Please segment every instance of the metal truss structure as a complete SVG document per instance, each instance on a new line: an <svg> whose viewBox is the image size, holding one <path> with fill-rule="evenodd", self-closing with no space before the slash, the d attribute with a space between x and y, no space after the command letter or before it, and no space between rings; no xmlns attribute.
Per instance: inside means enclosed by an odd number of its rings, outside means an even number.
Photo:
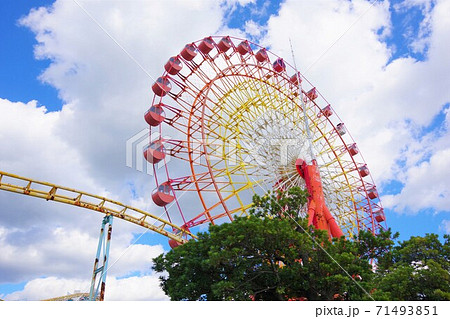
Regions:
<svg viewBox="0 0 450 319"><path fill-rule="evenodd" d="M351 238L363 229L376 233L385 226L384 212L375 186L368 169L355 143L341 120L331 106L311 83L280 57L247 40L227 37L208 37L186 45L179 54L170 58L164 66L165 71L152 86L154 99L144 118L151 128L150 136L159 135L158 139L150 140L144 155L154 167L154 176L158 186L153 195L154 202L165 209L167 219L187 229L206 223L214 224L232 220L234 216L246 215L254 194L261 194L274 189L285 189L295 186L305 187L305 181L297 172L295 162L299 157L308 161L316 160L322 182L326 205L346 237ZM167 204L173 201L177 204L168 208ZM308 151L310 144L313 154Z"/></svg>

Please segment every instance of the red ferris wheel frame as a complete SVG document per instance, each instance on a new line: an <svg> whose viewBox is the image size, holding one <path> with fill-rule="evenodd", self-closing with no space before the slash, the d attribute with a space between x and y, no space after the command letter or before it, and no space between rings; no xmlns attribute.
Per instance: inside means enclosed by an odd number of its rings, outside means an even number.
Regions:
<svg viewBox="0 0 450 319"><path fill-rule="evenodd" d="M366 164L353 139L329 103L307 79L281 58L262 47L246 40L232 37L211 36L186 45L179 54L170 58L165 65L165 71L152 86L154 94L151 107L144 117L153 132L158 132L160 137L150 142L144 154L147 160L153 164L153 172L157 186L152 196L154 203L163 207L170 222L174 216L172 205L179 214L178 222L185 230L206 223L215 223L232 220L234 214L244 214L251 205L248 197L240 194L255 193L255 188L270 180L272 188L280 180L277 175L270 178L269 173L285 176L284 187L301 183L299 176L292 175L296 168L294 162L282 167L270 158L280 147L261 151L270 163L275 163L272 167L261 169L254 163L242 161L243 155L250 155L253 150L243 144L244 137L251 140L257 135L277 135L282 138L291 138L288 128L304 138L304 130L299 111L305 110L310 123L309 128L313 134L313 140L324 185L325 196L331 212L346 235L351 237L362 228L376 233L386 227L384 213L375 185ZM181 192L194 192L198 194L200 212L186 214L187 207L180 203ZM176 173L182 176L172 177L169 171L169 158L184 164L190 174ZM229 164L234 154L242 160L239 165ZM234 151L223 145L237 139ZM161 137L166 129L177 137L169 138ZM270 130L259 125L257 121L269 123ZM212 192L217 197L213 203L208 200ZM253 179L253 175L264 176L261 180ZM252 141L258 146L270 144ZM165 169L157 170L162 162ZM273 170L276 165L283 173ZM244 174L248 180L240 181ZM278 128L272 125L279 121ZM218 147L222 152L216 154ZM273 114L266 118L267 113Z"/></svg>

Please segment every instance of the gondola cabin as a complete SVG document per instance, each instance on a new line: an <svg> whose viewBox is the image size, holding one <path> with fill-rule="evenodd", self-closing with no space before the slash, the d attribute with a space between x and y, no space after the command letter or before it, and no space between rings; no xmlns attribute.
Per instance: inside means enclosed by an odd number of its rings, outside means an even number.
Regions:
<svg viewBox="0 0 450 319"><path fill-rule="evenodd" d="M367 166L368 165L363 165L358 168L359 175L362 177L366 177L365 176L369 175L369 170Z"/></svg>
<svg viewBox="0 0 450 319"><path fill-rule="evenodd" d="M256 58L258 62L262 63L268 61L269 59L267 52L265 48L262 48L256 53L255 58Z"/></svg>
<svg viewBox="0 0 450 319"><path fill-rule="evenodd" d="M168 242L170 247L173 249L183 244L173 239L170 239Z"/></svg>
<svg viewBox="0 0 450 319"><path fill-rule="evenodd" d="M161 97L165 96L171 89L171 84L168 78L166 77L159 77L156 81L152 86L152 89L155 94Z"/></svg>
<svg viewBox="0 0 450 319"><path fill-rule="evenodd" d="M232 42L229 36L225 36L227 37L223 37L219 43L218 42L217 46L220 52L224 53L228 51L232 45Z"/></svg>
<svg viewBox="0 0 450 319"><path fill-rule="evenodd" d="M318 94L316 88L314 87L305 94L308 99L312 101L314 101L318 96Z"/></svg>
<svg viewBox="0 0 450 319"><path fill-rule="evenodd" d="M344 123L340 123L336 125L336 130L339 135L342 136L345 134L346 134L346 129Z"/></svg>
<svg viewBox="0 0 450 319"><path fill-rule="evenodd" d="M178 57L174 56L175 57L171 57L167 62L164 67L167 72L172 75L176 75L182 68L181 60Z"/></svg>
<svg viewBox="0 0 450 319"><path fill-rule="evenodd" d="M373 215L375 219L378 223L380 223L384 221L385 221L385 217L384 213L382 209L379 210L373 213Z"/></svg>
<svg viewBox="0 0 450 319"><path fill-rule="evenodd" d="M252 51L249 44L247 40L243 40L237 47L237 51L242 55L244 55Z"/></svg>
<svg viewBox="0 0 450 319"><path fill-rule="evenodd" d="M359 153L359 151L357 147L356 143L354 143L348 146L348 151L351 156L354 156Z"/></svg>
<svg viewBox="0 0 450 319"><path fill-rule="evenodd" d="M371 199L374 199L378 197L378 193L376 189L376 187L372 187L367 190L368 197Z"/></svg>
<svg viewBox="0 0 450 319"><path fill-rule="evenodd" d="M214 42L212 38L213 37L207 37L202 40L202 41L198 46L198 50L202 52L204 54L208 54L214 47Z"/></svg>
<svg viewBox="0 0 450 319"><path fill-rule="evenodd" d="M150 108L145 114L144 117L146 122L151 126L157 126L162 122L164 121L165 117L165 113L161 103L158 104L154 105L153 104Z"/></svg>
<svg viewBox="0 0 450 319"><path fill-rule="evenodd" d="M290 81L293 85L298 86L302 81L301 77L300 72L297 72L297 73L293 75L290 77Z"/></svg>
<svg viewBox="0 0 450 319"><path fill-rule="evenodd" d="M197 54L197 52L194 44L187 44L181 52L181 56L187 61L191 61Z"/></svg>
<svg viewBox="0 0 450 319"><path fill-rule="evenodd" d="M286 66L282 58L278 58L273 64L273 68L276 72L280 73L279 72L285 71L286 67Z"/></svg>
<svg viewBox="0 0 450 319"><path fill-rule="evenodd" d="M152 142L144 149L144 156L146 160L150 163L155 164L159 162L164 159L166 155L164 145L163 147L163 143L161 140L157 140Z"/></svg>
<svg viewBox="0 0 450 319"><path fill-rule="evenodd" d="M175 198L173 189L169 182L165 182L161 184L152 192L152 199L155 204L161 207L163 207L172 202Z"/></svg>
<svg viewBox="0 0 450 319"><path fill-rule="evenodd" d="M327 107L322 108L320 114L319 113L320 117L322 115L326 117L327 118L331 116L332 114L333 116L333 112L330 105L325 106Z"/></svg>

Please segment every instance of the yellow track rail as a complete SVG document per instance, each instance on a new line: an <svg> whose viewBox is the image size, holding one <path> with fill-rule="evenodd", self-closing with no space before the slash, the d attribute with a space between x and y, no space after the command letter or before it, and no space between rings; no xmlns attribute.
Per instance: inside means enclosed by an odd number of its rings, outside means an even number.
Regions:
<svg viewBox="0 0 450 319"><path fill-rule="evenodd" d="M196 238L196 236L189 232L172 223L154 215L137 208L134 208L116 201L81 191L69 188L35 180L0 171L0 190L3 190L35 197L80 207L88 209L119 218L143 227L175 240L181 243L187 242L187 238Z"/></svg>
<svg viewBox="0 0 450 319"><path fill-rule="evenodd" d="M73 294L69 294L69 295L52 298L43 300L44 301L65 301L74 300L75 298L79 298L84 297L84 300L88 300L89 296L89 293L75 293Z"/></svg>

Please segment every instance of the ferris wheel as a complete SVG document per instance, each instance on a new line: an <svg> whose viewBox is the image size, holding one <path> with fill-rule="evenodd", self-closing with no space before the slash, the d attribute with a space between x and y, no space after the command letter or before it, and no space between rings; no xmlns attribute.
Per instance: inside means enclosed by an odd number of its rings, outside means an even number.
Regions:
<svg viewBox="0 0 450 319"><path fill-rule="evenodd" d="M154 94L151 106L145 114L145 119L151 129L149 144L144 151L144 156L153 166L153 174L157 186L152 195L153 202L164 209L168 220L184 229L191 229L204 224L219 224L247 214L254 194L261 194L274 189L287 189L294 186L306 187L310 193L317 191L311 181L319 179L319 199L325 208L330 227L338 230L337 234L352 238L361 230L368 230L376 234L385 227L385 217L376 187L363 158L341 119L313 85L281 58L262 47L249 41L228 36L222 37L211 36L186 45L178 55L169 58L164 67L165 71L151 87ZM313 197L311 194L308 206L302 213L313 223ZM177 246L172 239L171 246Z"/></svg>

